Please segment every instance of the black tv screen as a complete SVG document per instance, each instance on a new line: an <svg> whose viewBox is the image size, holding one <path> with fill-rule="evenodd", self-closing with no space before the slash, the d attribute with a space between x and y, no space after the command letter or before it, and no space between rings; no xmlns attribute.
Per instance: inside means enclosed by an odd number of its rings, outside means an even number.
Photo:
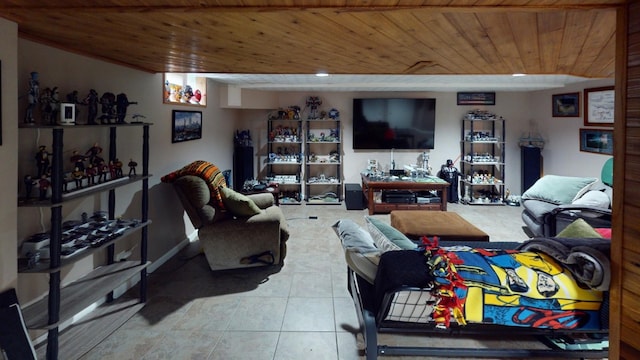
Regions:
<svg viewBox="0 0 640 360"><path fill-rule="evenodd" d="M362 98L353 100L353 148L361 150L394 149L434 149L435 115L435 99L389 98Z"/></svg>

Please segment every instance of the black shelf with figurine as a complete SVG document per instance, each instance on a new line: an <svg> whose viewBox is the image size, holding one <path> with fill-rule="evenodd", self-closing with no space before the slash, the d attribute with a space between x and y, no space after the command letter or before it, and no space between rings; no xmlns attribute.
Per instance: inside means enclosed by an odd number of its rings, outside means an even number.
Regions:
<svg viewBox="0 0 640 360"><path fill-rule="evenodd" d="M308 205L342 205L343 197L341 124L339 111L335 108L328 111L318 111L316 106L321 104L317 97L309 97L307 101L310 111L306 123L306 136L305 140L306 158L305 183L305 198ZM316 108L312 107L315 100Z"/></svg>
<svg viewBox="0 0 640 360"><path fill-rule="evenodd" d="M283 205L300 205L303 198L302 173L303 169L302 128L301 111L299 106L291 106L287 108L272 112L268 118L268 140L267 144L268 152L266 163L267 183L278 183L279 195L279 203Z"/></svg>
<svg viewBox="0 0 640 360"><path fill-rule="evenodd" d="M467 113L462 121L461 144L462 157L460 164L459 182L461 190L461 203L471 205L504 205L505 193L505 119L487 111L475 110Z"/></svg>
<svg viewBox="0 0 640 360"><path fill-rule="evenodd" d="M29 329L42 329L47 331L46 342L36 347L38 358L59 359L76 359L90 349L80 346L65 346L65 339L79 336L104 339L112 327L123 323L142 307L147 298L148 236L148 226L151 222L148 218L149 176L149 129L152 124L137 122L127 123L115 120L92 124L48 124L44 125L25 123L19 126L21 133L27 134L31 131L49 130L53 133L51 151L40 145L36 159L39 164L37 173L30 178L24 175L22 188L18 197L18 207L49 207L51 214L49 228L46 232L49 244L46 259L39 260L31 255L18 260L19 273L46 273L49 278L49 288L45 297L24 307L25 321ZM70 251L64 244L69 237L64 226L62 208L67 202L104 192L108 193L105 215L108 223L115 226L97 230L102 237L100 242L96 241L83 251ZM83 154L73 152L69 160L63 154L63 139L66 132L74 132L81 128L109 129L109 145L103 160L102 150L96 142ZM141 183L141 206L139 219L115 220L116 189L134 183ZM142 129L142 158L140 164L132 158L120 162L116 155L116 135L119 128ZM104 265L92 269L83 277L69 284L61 285L61 276L66 267L93 254L99 254L98 250L105 250ZM113 298L113 290L138 275L139 295L136 304L122 308ZM93 320L71 325L62 332L59 327L87 307L102 300L107 302L85 317L89 318L94 313L102 313L107 307L109 325L105 325ZM138 246L140 250L139 261L118 261L115 257L115 242L139 234ZM94 173L86 170L102 162L102 173ZM64 169L65 164L73 164L73 169Z"/></svg>

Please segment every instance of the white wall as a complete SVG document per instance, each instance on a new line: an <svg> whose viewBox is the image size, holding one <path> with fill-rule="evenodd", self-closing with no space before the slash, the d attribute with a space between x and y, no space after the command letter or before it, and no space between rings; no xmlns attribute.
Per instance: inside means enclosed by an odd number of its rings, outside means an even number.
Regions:
<svg viewBox="0 0 640 360"><path fill-rule="evenodd" d="M323 102L320 108L325 111L334 108L339 109L342 126L344 183L360 183L360 171L365 170L368 159L377 159L385 171L389 169L391 161L391 151L353 151L352 146L352 99L360 97L423 97L436 99L436 125L435 148L429 151L430 157L430 164L435 174L448 158L455 161L455 165L459 168L461 127L463 117L469 110L480 109L487 110L506 119L506 171L505 184L512 194L519 194L521 190L521 168L519 138L528 133L533 122L544 128L543 137L563 144L562 137L554 137L554 131L549 132L546 122L550 122L551 106L551 93L569 91L564 89L548 92L497 92L495 106L457 106L455 92L322 92L315 93L291 92L279 93L279 100L275 107L285 108L294 104L303 108L307 97L311 95L320 96ZM267 127L266 120L270 110L243 110L239 127L250 129L253 137L256 154L256 177L266 176L264 161L267 154ZM397 169L405 164L419 164L421 151L394 150L394 158ZM600 163L589 160L574 174L579 175L599 176ZM578 121L582 122L581 118L559 123L563 132L572 133L578 139ZM594 156L579 153L577 143L575 147L563 146L559 149L570 164L572 156ZM545 173L558 173L555 167L550 168L548 164L555 164L544 159ZM571 173L563 170L559 173L570 175ZM603 156L595 155L596 159ZM243 101L250 100L243 97ZM303 119L307 118L304 112Z"/></svg>
<svg viewBox="0 0 640 360"><path fill-rule="evenodd" d="M17 155L18 150L17 129L17 70L18 66L17 47L17 25L13 23L0 18L0 59L1 63L0 70L1 79L0 86L0 125L2 129L0 152L0 161L2 171L0 171L0 208L0 291L16 286L17 274L16 276L17 261L16 257L17 235L16 226L17 222L15 189L17 188Z"/></svg>
<svg viewBox="0 0 640 360"><path fill-rule="evenodd" d="M580 140L579 135L579 128L585 128L583 120L584 113L583 108L584 103L583 90L589 88L615 85L613 79L609 80L594 80L571 85L561 89L533 92L529 94L531 104L530 108L534 110L530 112L530 120L536 124L540 132L546 141L545 147L542 152L544 160L544 173L551 174L573 176L590 176L600 178L601 165L612 156L579 151ZM551 117L551 100L553 94L571 93L580 91L580 117ZM612 127L593 127L588 128L613 129Z"/></svg>
<svg viewBox="0 0 640 360"><path fill-rule="evenodd" d="M82 99L93 88L101 95L105 92L126 93L130 101L139 103L128 108L128 114L143 114L146 122L154 123L150 128L150 171L149 217L153 222L149 228L149 260L155 261L181 244L194 230L190 222L184 216L182 208L171 186L160 182L162 176L198 159L211 161L223 169L231 168L234 125L237 110L220 109L217 105L218 91L216 84L209 82L208 92L209 106L203 107L162 104L163 74L152 74L73 54L20 38L13 52L18 54L17 81L4 95L27 91L30 71L39 71L41 88L58 86L62 97L73 90L78 90ZM17 244L35 232L48 231L49 209L18 207L18 225L15 220L15 191L8 190L9 201L3 201L3 210L13 214L13 221L9 218L10 226L2 227L7 233L1 244L11 251L2 251L2 266L8 269L1 274L15 278ZM34 156L38 145L45 145L51 150L51 130L22 129L8 132L14 144L13 151L3 163L3 168L13 165L17 169L8 174L10 181L3 182L3 189L18 189L17 179L35 172ZM171 118L173 109L203 111L203 139L171 144ZM73 149L83 153L97 141L104 149L104 158L108 157L108 129L81 128L65 130L64 145L64 158L70 157ZM119 128L117 134L117 156L126 163L131 158L142 164L142 128ZM116 189L116 216L140 217L141 183ZM67 203L63 207L64 220L79 219L81 212L90 213L107 208L106 193ZM18 277L20 301L28 301L45 291L47 287L46 276L21 273ZM64 269L62 282L70 282L92 267L104 261L104 254L100 253ZM4 116L14 129L24 114L27 99L21 99L13 114ZM126 240L117 243L116 253L131 249L135 257L139 252L136 239ZM86 107L80 106L79 121L86 121ZM20 138L19 151L15 151L17 134ZM11 85L3 79L3 86ZM12 148L3 146L0 151ZM64 165L66 170L70 162Z"/></svg>

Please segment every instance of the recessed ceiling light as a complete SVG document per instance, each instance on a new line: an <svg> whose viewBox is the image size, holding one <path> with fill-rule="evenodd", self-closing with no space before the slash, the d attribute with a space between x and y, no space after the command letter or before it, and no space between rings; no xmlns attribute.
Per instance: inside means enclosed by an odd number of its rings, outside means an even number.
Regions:
<svg viewBox="0 0 640 360"><path fill-rule="evenodd" d="M319 72L315 74L317 75L315 76L320 77L327 77L330 75L326 72Z"/></svg>
<svg viewBox="0 0 640 360"><path fill-rule="evenodd" d="M517 77L526 76L526 74L522 73L515 73L513 74L512 75L512 76Z"/></svg>

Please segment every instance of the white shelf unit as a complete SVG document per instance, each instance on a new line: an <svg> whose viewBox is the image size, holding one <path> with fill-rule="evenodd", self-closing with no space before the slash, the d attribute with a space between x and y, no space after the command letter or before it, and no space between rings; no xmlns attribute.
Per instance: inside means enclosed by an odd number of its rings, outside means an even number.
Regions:
<svg viewBox="0 0 640 360"><path fill-rule="evenodd" d="M303 198L302 173L304 157L302 149L303 145L302 138L302 122L300 119L278 118L270 118L268 121L268 138L267 175L268 180L279 184L279 203L282 205L297 205L302 203Z"/></svg>
<svg viewBox="0 0 640 360"><path fill-rule="evenodd" d="M21 131L51 130L53 139L51 169L51 197L45 200L19 199L18 207L33 207L50 208L51 216L49 235L50 239L50 258L29 266L22 260L18 262L18 273L43 273L49 275L49 288L45 297L23 308L25 323L30 330L47 330L46 344L39 345L36 349L39 358L54 359L77 359L109 335L145 305L147 294L147 268L149 264L147 253L148 224L152 223L148 220L149 171L149 123L129 124L80 125L60 126L20 126ZM63 147L64 132L89 127L93 130L109 128L109 161L116 160L116 128L142 128L142 171L140 175L127 176L125 181L110 181L77 192L64 194ZM118 236L95 247L87 248L70 256L61 256L63 228L62 207L77 199L108 191L108 219L113 220L115 216L115 188L141 183L141 206L139 223ZM66 285L61 286L61 272L65 268L101 250L106 250L106 264L95 268L81 278ZM140 261L115 261L115 243L135 234L139 234ZM113 291L135 276L140 276L138 299L113 299ZM84 316L82 323L71 325L61 333L59 326L72 318L93 304L101 301L105 303Z"/></svg>
<svg viewBox="0 0 640 360"><path fill-rule="evenodd" d="M338 205L343 201L342 157L341 138L341 124L339 118L325 118L323 119L310 119L306 121L306 132L305 145L306 151L305 190L305 198L307 204Z"/></svg>
<svg viewBox="0 0 640 360"><path fill-rule="evenodd" d="M505 190L505 121L502 117L498 118L494 115L484 113L482 118L478 119L469 114L462 122L461 149L462 158L460 162L460 176L461 202L470 205L503 205Z"/></svg>

